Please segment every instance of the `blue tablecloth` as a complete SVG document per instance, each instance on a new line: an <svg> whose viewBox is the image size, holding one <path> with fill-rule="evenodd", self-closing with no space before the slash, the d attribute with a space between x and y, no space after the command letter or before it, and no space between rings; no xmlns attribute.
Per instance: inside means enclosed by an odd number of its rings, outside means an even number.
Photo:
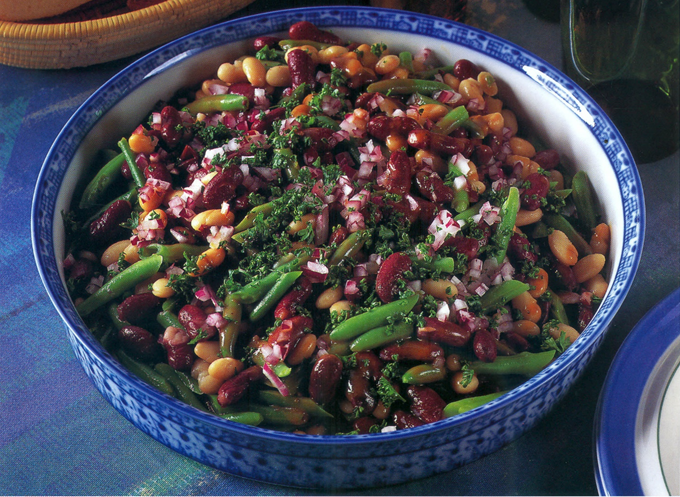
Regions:
<svg viewBox="0 0 680 497"><path fill-rule="evenodd" d="M317 492L280 487L241 479L214 470L175 453L134 428L103 399L84 374L67 341L64 326L44 291L33 261L29 231L31 200L39 168L54 138L78 105L106 80L131 61L126 60L80 69L53 71L25 70L0 65L0 337L0 495L202 495L309 494ZM592 429L598 395L608 368L622 340L646 311L680 284L680 157L678 153L662 162L640 166L648 213L645 250L634 286L592 364L563 401L538 426L500 451L452 472L393 487L352 492L356 494L416 494L421 495L482 494L595 494ZM529 49L557 67L561 65L559 25L536 18L519 0L469 0L469 22ZM289 1L274 5L260 0L249 7L249 12L292 5Z"/></svg>

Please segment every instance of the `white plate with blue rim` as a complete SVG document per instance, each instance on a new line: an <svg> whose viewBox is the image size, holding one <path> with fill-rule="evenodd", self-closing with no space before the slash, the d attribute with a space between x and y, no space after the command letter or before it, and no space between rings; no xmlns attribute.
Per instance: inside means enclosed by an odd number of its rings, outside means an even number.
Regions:
<svg viewBox="0 0 680 497"><path fill-rule="evenodd" d="M599 400L595 429L595 471L599 494L604 495L680 495L680 386L680 287L648 312L625 340L610 368Z"/></svg>

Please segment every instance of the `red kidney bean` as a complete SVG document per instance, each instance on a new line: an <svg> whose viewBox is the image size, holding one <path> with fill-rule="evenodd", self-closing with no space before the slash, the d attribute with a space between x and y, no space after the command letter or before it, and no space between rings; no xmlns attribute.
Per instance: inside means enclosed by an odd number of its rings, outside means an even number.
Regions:
<svg viewBox="0 0 680 497"><path fill-rule="evenodd" d="M437 215L439 210L438 206L434 203L416 196L412 197L415 199L418 205L419 212L418 217L423 223L429 226Z"/></svg>
<svg viewBox="0 0 680 497"><path fill-rule="evenodd" d="M166 329L163 335L158 341L164 348L166 352L168 364L176 370L185 371L190 369L193 363L194 359L193 347L189 344L190 338L186 331L171 326Z"/></svg>
<svg viewBox="0 0 680 497"><path fill-rule="evenodd" d="M411 402L410 412L425 423L431 423L442 419L443 414L443 410L446 405L445 401L431 388L423 386L412 385L407 388L407 396Z"/></svg>
<svg viewBox="0 0 680 497"><path fill-rule="evenodd" d="M372 392L371 383L369 379L363 375L362 371L358 368L350 371L345 392L345 397L351 404L355 408L361 409L363 414L371 414L377 405L377 400Z"/></svg>
<svg viewBox="0 0 680 497"><path fill-rule="evenodd" d="M578 306L578 314L577 321L578 331L581 332L584 330L594 317L594 311L591 302L580 299Z"/></svg>
<svg viewBox="0 0 680 497"><path fill-rule="evenodd" d="M454 65L453 72L454 76L462 81L462 80L470 78L474 78L476 79L480 71L474 63L467 59L459 59Z"/></svg>
<svg viewBox="0 0 680 497"><path fill-rule="evenodd" d="M309 385L309 393L311 398L319 404L323 405L331 402L335 397L337 388L341 379L343 366L342 361L338 356L329 353L320 357L315 363L310 374Z"/></svg>
<svg viewBox="0 0 680 497"><path fill-rule="evenodd" d="M425 423L415 416L402 410L399 410L393 413L392 419L399 430L403 429L412 428L425 425Z"/></svg>
<svg viewBox="0 0 680 497"><path fill-rule="evenodd" d="M508 246L508 255L511 260L518 261L528 261L534 263L538 260L538 256L533 249L532 245L524 234L514 233L511 237Z"/></svg>
<svg viewBox="0 0 680 497"><path fill-rule="evenodd" d="M144 293L140 294L135 294L128 297L119 304L117 308L117 313L120 320L135 325L154 318L161 303L161 299L150 293Z"/></svg>
<svg viewBox="0 0 680 497"><path fill-rule="evenodd" d="M207 209L219 209L223 202L227 202L234 198L236 194L236 189L240 186L243 181L244 177L243 173L238 166L231 166L216 174L207 184L203 192L203 200L204 204Z"/></svg>
<svg viewBox="0 0 680 497"><path fill-rule="evenodd" d="M473 162L478 166L487 166L492 164L495 162L494 153L491 147L487 145L479 144L474 149L472 157Z"/></svg>
<svg viewBox="0 0 680 497"><path fill-rule="evenodd" d="M558 282L565 288L570 291L573 291L577 289L579 285L574 274L572 267L557 261L553 256L549 256L549 258L552 262L551 267L553 269L553 273L557 276L554 281L551 277L551 288L553 281Z"/></svg>
<svg viewBox="0 0 680 497"><path fill-rule="evenodd" d="M384 187L388 192L396 194L404 195L409 192L411 185L411 162L405 151L397 150L391 154L384 172L379 178L379 184Z"/></svg>
<svg viewBox="0 0 680 497"><path fill-rule="evenodd" d="M346 239L349 234L349 232L347 228L343 226L340 226L332 232L329 238L329 244L339 244Z"/></svg>
<svg viewBox="0 0 680 497"><path fill-rule="evenodd" d="M356 353L357 368L363 376L375 382L377 382L383 375L382 373L383 363L375 353L371 351L364 351Z"/></svg>
<svg viewBox="0 0 680 497"><path fill-rule="evenodd" d="M253 46L255 50L259 50L267 46L270 48L275 48L281 40L281 38L272 36L261 36L256 38L253 42Z"/></svg>
<svg viewBox="0 0 680 497"><path fill-rule="evenodd" d="M281 350L281 355L284 360L288 354L295 346L305 333L305 329L311 329L313 326L313 320L307 316L296 315L284 320L279 326L272 331L268 338L269 345L278 345Z"/></svg>
<svg viewBox="0 0 680 497"><path fill-rule="evenodd" d="M370 84L378 80L376 74L372 71L370 71L365 68L361 68L357 73L349 78L347 82L347 88L354 89L361 88Z"/></svg>
<svg viewBox="0 0 680 497"><path fill-rule="evenodd" d="M432 202L439 203L448 203L453 199L454 195L453 189L446 185L439 175L435 172L421 170L415 175L416 184L421 194Z"/></svg>
<svg viewBox="0 0 680 497"><path fill-rule="evenodd" d="M383 261L378 270L376 277L375 289L377 294L382 301L386 303L393 300L398 288L397 287L398 282L403 279L404 273L410 270L412 265L410 257L404 253L396 252Z"/></svg>
<svg viewBox="0 0 680 497"><path fill-rule="evenodd" d="M263 133L270 132L272 129L272 125L274 121L284 118L286 110L283 106L282 107L274 108L264 114L264 115L257 109L257 116L252 121L250 129Z"/></svg>
<svg viewBox="0 0 680 497"><path fill-rule="evenodd" d="M254 96L255 88L252 84L243 82L244 83L235 83L229 86L229 93L234 94L241 95L247 97L250 102L254 101Z"/></svg>
<svg viewBox="0 0 680 497"><path fill-rule="evenodd" d="M151 163L144 167L144 175L147 179L151 178L170 183L172 182L172 177L168 169L162 164L155 163Z"/></svg>
<svg viewBox="0 0 680 497"><path fill-rule="evenodd" d="M109 244L125 237L127 231L119 225L128 220L132 211L132 205L126 200L118 200L113 202L99 218L91 223L89 227L89 240L98 247Z"/></svg>
<svg viewBox="0 0 680 497"><path fill-rule="evenodd" d="M540 165L543 169L548 170L553 169L559 165L560 161L560 157L558 152L554 149L548 149L537 152L533 159L534 161Z"/></svg>
<svg viewBox="0 0 680 497"><path fill-rule="evenodd" d="M288 56L288 62L291 78L291 84L293 89L298 87L300 85L306 83L313 87L315 83L315 65L311 56L306 51L299 49L289 51Z"/></svg>
<svg viewBox="0 0 680 497"><path fill-rule="evenodd" d="M411 131L422 129L422 126L414 119L410 117L391 117L384 115L379 115L370 119L367 125L367 132L373 137L383 141L390 135L398 135L407 137Z"/></svg>
<svg viewBox="0 0 680 497"><path fill-rule="evenodd" d="M473 351L478 359L485 362L493 362L497 355L497 347L495 339L489 331L485 329L478 329L475 333L473 340Z"/></svg>
<svg viewBox="0 0 680 497"><path fill-rule="evenodd" d="M435 343L417 340L408 340L397 344L391 344L383 348L380 353L380 359L387 361L395 360L399 361L406 360L432 363L436 360L444 357L444 352L443 348Z"/></svg>
<svg viewBox="0 0 680 497"><path fill-rule="evenodd" d="M463 236L454 236L448 238L444 241L443 246L452 247L455 252L466 255L470 259L474 258L479 251L480 245L480 241L474 238Z"/></svg>
<svg viewBox="0 0 680 497"><path fill-rule="evenodd" d="M298 280L296 287L287 293L278 303L274 311L274 318L284 320L290 318L298 312L298 307L302 305L312 293L312 283L307 277L303 276Z"/></svg>
<svg viewBox="0 0 680 497"><path fill-rule="evenodd" d="M160 129L160 136L170 148L174 148L178 144L184 133L177 128L183 123L178 110L171 106L165 106L161 111L160 116L161 120Z"/></svg>
<svg viewBox="0 0 680 497"><path fill-rule="evenodd" d="M217 330L215 326L206 325L207 316L202 308L191 304L187 304L181 308L178 314L178 318L179 320L185 328L187 333L192 340L199 341L204 341L211 338L217 334Z"/></svg>
<svg viewBox="0 0 680 497"><path fill-rule="evenodd" d="M389 200L386 202L385 207L388 217L392 215L392 210L402 214L405 220L412 224L421 217L421 207L419 202L414 206L403 196L399 201Z"/></svg>
<svg viewBox="0 0 680 497"><path fill-rule="evenodd" d="M378 419L368 416L364 416L356 419L353 423L353 429L359 434L366 434L370 433L370 429L374 426L378 424Z"/></svg>
<svg viewBox="0 0 680 497"><path fill-rule="evenodd" d="M223 383L218 391L218 403L224 407L231 405L239 401L245 394L248 390L251 384L259 380L262 376L262 369L258 366L251 366Z"/></svg>
<svg viewBox="0 0 680 497"><path fill-rule="evenodd" d="M428 340L439 343L452 346L461 347L467 344L470 338L471 334L470 330L462 327L455 323L448 321L442 321L436 318L429 317L425 317L425 326L417 329L417 337L423 340Z"/></svg>
<svg viewBox="0 0 680 497"><path fill-rule="evenodd" d="M307 40L334 45L344 45L344 41L340 38L329 31L323 30L312 23L307 21L301 21L294 24L289 27L289 37L293 40Z"/></svg>
<svg viewBox="0 0 680 497"><path fill-rule="evenodd" d="M504 335L506 340L511 347L516 351L526 351L529 347L529 343L526 338L514 332L505 332Z"/></svg>
<svg viewBox="0 0 680 497"><path fill-rule="evenodd" d="M118 341L122 348L133 357L139 360L152 362L160 357L162 349L155 336L145 329L141 327L131 325L121 328L118 332Z"/></svg>
<svg viewBox="0 0 680 497"><path fill-rule="evenodd" d="M535 210L541 207L542 203L541 201L546 197L549 191L550 185L549 179L545 175L538 173L533 173L528 175L523 184L524 190L520 197L522 207L528 210Z"/></svg>
<svg viewBox="0 0 680 497"><path fill-rule="evenodd" d="M454 155L460 153L467 157L471 154L470 145L470 140L463 138L457 138L432 132L422 129L417 129L408 133L408 143L415 148L432 151L434 153L441 154Z"/></svg>
<svg viewBox="0 0 680 497"><path fill-rule="evenodd" d="M83 258L79 258L70 266L69 271L69 278L74 280L79 279L90 277L92 275L93 267L92 261Z"/></svg>
<svg viewBox="0 0 680 497"><path fill-rule="evenodd" d="M330 139L334 133L333 129L321 127L311 127L303 130L303 135L311 139L311 147L315 149L320 153L330 152L335 146L335 142Z"/></svg>

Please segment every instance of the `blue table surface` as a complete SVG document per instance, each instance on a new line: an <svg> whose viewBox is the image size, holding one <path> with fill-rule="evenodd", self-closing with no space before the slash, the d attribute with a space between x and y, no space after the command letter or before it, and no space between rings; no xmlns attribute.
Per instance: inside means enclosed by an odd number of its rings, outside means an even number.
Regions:
<svg viewBox="0 0 680 497"><path fill-rule="evenodd" d="M0 251L0 495L302 495L318 493L245 480L213 470L176 453L136 429L104 400L87 378L67 342L64 326L43 288L32 257L30 239L30 210L34 186L41 164L53 140L76 108L101 84L132 61L128 59L79 69L47 71L0 66ZM351 492L358 495L411 494L424 495L585 495L596 494L593 452L593 425L600 388L616 352L637 321L656 303L680 285L680 154L655 163L639 165L648 216L644 250L636 279L601 348L586 371L556 408L535 428L497 452L451 472L396 486ZM562 65L558 23L538 19L520 0L469 0L468 23L492 32L530 50L558 68ZM258 0L238 15L304 4L297 2Z"/></svg>

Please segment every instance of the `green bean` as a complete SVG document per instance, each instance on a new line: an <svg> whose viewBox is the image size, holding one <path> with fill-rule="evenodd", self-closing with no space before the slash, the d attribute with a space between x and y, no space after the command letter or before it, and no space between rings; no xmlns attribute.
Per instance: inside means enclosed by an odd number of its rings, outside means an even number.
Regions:
<svg viewBox="0 0 680 497"><path fill-rule="evenodd" d="M402 383L418 385L436 382L442 380L446 377L447 373L446 369L442 367L437 367L431 364L422 364L413 367L406 371L402 376Z"/></svg>
<svg viewBox="0 0 680 497"><path fill-rule="evenodd" d="M163 262L163 257L156 255L138 261L113 277L94 293L76 307L77 312L82 316L86 316L103 305L123 294L128 289L149 278L159 270Z"/></svg>
<svg viewBox="0 0 680 497"><path fill-rule="evenodd" d="M438 271L446 273L453 273L456 268L456 262L454 258L450 257L445 257L437 256L437 258L431 261L427 261L419 259L416 259L412 262L418 267L427 269L431 271Z"/></svg>
<svg viewBox="0 0 680 497"><path fill-rule="evenodd" d="M251 426L258 426L264 421L264 417L260 413L254 412L249 412L237 412L233 413L219 414L219 416L227 420Z"/></svg>
<svg viewBox="0 0 680 497"><path fill-rule="evenodd" d="M564 216L557 214L544 214L543 219L548 226L561 231L565 233L565 234L578 251L580 257L591 254L592 250L589 244L578 232L574 227Z"/></svg>
<svg viewBox="0 0 680 497"><path fill-rule="evenodd" d="M300 104L304 98L311 90L309 84L305 83L302 83L294 89L290 95L282 97L279 102L276 106L280 107L285 105L288 106L292 106L288 108L290 108L294 105Z"/></svg>
<svg viewBox="0 0 680 497"><path fill-rule="evenodd" d="M530 290L530 285L517 280L507 280L498 285L493 287L480 297L480 302L483 314L493 312L524 292Z"/></svg>
<svg viewBox="0 0 680 497"><path fill-rule="evenodd" d="M292 271L283 274L267 293L265 294L252 311L249 316L250 322L256 322L263 318L267 312L277 304L285 294L295 283L298 278L302 275L302 271Z"/></svg>
<svg viewBox="0 0 680 497"><path fill-rule="evenodd" d="M450 86L442 82L417 79L388 79L378 81L369 85L366 90L368 92L378 92L384 94L411 94L416 92L431 96L435 92L444 90L453 91Z"/></svg>
<svg viewBox="0 0 680 497"><path fill-rule="evenodd" d="M174 388L176 397L180 400L200 410L208 412L207 407L201 402L190 388L186 386L177 373L171 366L165 363L159 363L155 365L154 369L168 381Z"/></svg>
<svg viewBox="0 0 680 497"><path fill-rule="evenodd" d="M119 349L115 354L123 366L148 384L156 388L169 395L174 395L174 390L172 386L165 377L161 375L151 367L128 356L123 350Z"/></svg>
<svg viewBox="0 0 680 497"><path fill-rule="evenodd" d="M442 103L428 96L423 95L419 93L414 93L412 103L419 106L421 105L432 104L444 105ZM420 79L425 79L424 77Z"/></svg>
<svg viewBox="0 0 680 497"><path fill-rule="evenodd" d="M563 189L561 190L555 190L554 192L557 196L562 198L566 198L571 194L573 190L571 189Z"/></svg>
<svg viewBox="0 0 680 497"><path fill-rule="evenodd" d="M143 173L139 168L136 163L135 157L132 151L126 138L122 138L118 143L119 148L120 148L125 159L127 163L134 182L138 189L142 187L146 184L146 179Z"/></svg>
<svg viewBox="0 0 680 497"><path fill-rule="evenodd" d="M279 378L284 378L288 376L292 373L292 369L284 362L281 361L270 367ZM264 366L265 362L263 357L259 351L257 351L252 355L252 359L255 364L261 367Z"/></svg>
<svg viewBox="0 0 680 497"><path fill-rule="evenodd" d="M483 201L480 201L475 204L469 207L465 210L454 216L454 220L459 221L463 221L468 219L476 215L480 212L481 208L484 203Z"/></svg>
<svg viewBox="0 0 680 497"><path fill-rule="evenodd" d="M97 204L102 196L113 182L121 177L120 168L125 161L125 157L122 153L115 156L104 165L86 187L79 203L79 208L82 210L90 208Z"/></svg>
<svg viewBox="0 0 680 497"><path fill-rule="evenodd" d="M431 129L432 132L446 135L450 135L453 131L469 119L469 115L465 107L461 105L451 110L438 121Z"/></svg>
<svg viewBox="0 0 680 497"><path fill-rule="evenodd" d="M294 426L298 426L306 424L309 419L309 414L300 408L275 406L265 406L254 404L250 404L249 409L253 411L261 414L266 422L272 424Z"/></svg>
<svg viewBox="0 0 680 497"><path fill-rule="evenodd" d="M269 274L259 279L248 284L232 294L234 298L244 304L251 304L262 298L274 285L278 280L282 272L284 272L297 269L308 260L308 256L297 257L288 262L277 267Z"/></svg>
<svg viewBox="0 0 680 497"><path fill-rule="evenodd" d="M330 333L330 338L335 341L340 341L352 339L372 329L387 325L390 318L399 313L407 314L411 311L418 301L419 295L415 294L406 298L387 303L370 309L364 313L353 316L338 324Z"/></svg>
<svg viewBox="0 0 680 497"><path fill-rule="evenodd" d="M261 390L259 393L259 400L269 405L273 405L283 407L290 407L302 409L311 416L333 418L333 415L329 413L310 398L306 397L284 396L278 392L267 390Z"/></svg>
<svg viewBox="0 0 680 497"><path fill-rule="evenodd" d="M552 291L548 288L547 292L550 292L550 313L553 318L564 324L569 324L569 319L564 306L558 295Z"/></svg>
<svg viewBox="0 0 680 497"><path fill-rule="evenodd" d="M535 375L541 371L551 362L555 355L555 350L551 350L537 353L523 352L509 356L499 356L492 362L474 361L469 365L477 374L502 375L516 374L531 377Z"/></svg>
<svg viewBox="0 0 680 497"><path fill-rule="evenodd" d="M329 259L329 265L334 266L340 264L341 261L346 258L351 259L359 252L365 243L367 238L367 232L364 230L358 230L358 231L351 233L346 239L342 241Z"/></svg>
<svg viewBox="0 0 680 497"><path fill-rule="evenodd" d="M531 232L531 236L536 239L537 238L545 238L549 236L552 231L553 230L542 221L538 221L534 226Z"/></svg>
<svg viewBox="0 0 680 497"><path fill-rule="evenodd" d="M464 189L454 190L454 197L452 201L452 206L455 211L459 213L465 212L469 206L469 197L468 192Z"/></svg>
<svg viewBox="0 0 680 497"><path fill-rule="evenodd" d="M429 79L434 78L437 74L444 73L451 73L454 69L454 65L449 65L418 72L415 76L420 79Z"/></svg>
<svg viewBox="0 0 680 497"><path fill-rule="evenodd" d="M594 229L597 224L597 214L594 205L592 189L588 176L584 171L579 171L572 177L572 197L578 214L578 218L582 225L584 230L589 233Z"/></svg>
<svg viewBox="0 0 680 497"><path fill-rule="evenodd" d="M496 229L496 233L494 237L497 247L496 261L501 264L505 257L510 239L513 233L517 214L520 206L519 192L516 187L510 187L507 198L502 205L499 214L501 219Z"/></svg>
<svg viewBox="0 0 680 497"><path fill-rule="evenodd" d="M177 371L176 369L175 373L185 386L195 394L198 395L202 395L203 393L200 389L199 385L198 380L194 378L186 373L182 371Z"/></svg>
<svg viewBox="0 0 680 497"><path fill-rule="evenodd" d="M246 96L235 94L220 94L207 96L200 99L195 100L185 106L185 110L194 116L199 113L208 114L215 112L247 110L250 102Z"/></svg>
<svg viewBox="0 0 680 497"><path fill-rule="evenodd" d="M400 340L410 337L413 334L414 328L413 324L402 321L396 324L377 327L367 331L354 339L350 345L350 351L355 352L370 350Z"/></svg>
<svg viewBox="0 0 680 497"><path fill-rule="evenodd" d="M400 65L408 70L409 74L414 72L413 63L413 57L411 52L405 51L399 53Z"/></svg>
<svg viewBox="0 0 680 497"><path fill-rule="evenodd" d="M179 320L176 314L170 311L164 310L157 314L157 321L163 328L174 327L182 330L186 330L184 326Z"/></svg>
<svg viewBox="0 0 680 497"><path fill-rule="evenodd" d="M451 402L444 407L443 414L444 419L466 412L490 402L504 394L507 391L502 391L489 394L466 398Z"/></svg>
<svg viewBox="0 0 680 497"><path fill-rule="evenodd" d="M312 116L305 122L305 127L309 128L314 127L325 127L337 131L341 129L339 124L336 120L329 116L321 115L315 115L317 116Z"/></svg>
<svg viewBox="0 0 680 497"><path fill-rule="evenodd" d="M255 220L260 213L265 217L271 213L273 209L273 205L272 202L268 202L253 207L238 224L234 228L235 232L240 232L252 227L254 224Z"/></svg>
<svg viewBox="0 0 680 497"><path fill-rule="evenodd" d="M184 243L180 243L168 245L154 243L143 247L140 247L138 253L143 259L152 255L157 255L161 256L166 264L170 264L176 262L181 261L186 259L186 255L193 257L197 256L204 252L209 247L195 245Z"/></svg>
<svg viewBox="0 0 680 497"><path fill-rule="evenodd" d="M127 326L131 325L128 322L120 320L117 309L118 307L117 303L113 302L107 308L110 320L118 331Z"/></svg>
<svg viewBox="0 0 680 497"><path fill-rule="evenodd" d="M219 403L217 394L209 394L208 396L210 403L210 407L214 413L220 416L231 414L235 414L235 413L239 412L235 407L227 405L228 406L223 406Z"/></svg>
<svg viewBox="0 0 680 497"><path fill-rule="evenodd" d="M290 148L283 148L274 150L275 157L279 157L283 159L286 165L284 170L289 181L294 182L298 180L300 171L300 167L298 162L297 157Z"/></svg>
<svg viewBox="0 0 680 497"><path fill-rule="evenodd" d="M227 325L219 329L219 337L221 357L234 357L235 353L235 346L238 335L242 314L242 306L240 302L234 298L232 294L228 294L224 300L223 317L228 321Z"/></svg>

